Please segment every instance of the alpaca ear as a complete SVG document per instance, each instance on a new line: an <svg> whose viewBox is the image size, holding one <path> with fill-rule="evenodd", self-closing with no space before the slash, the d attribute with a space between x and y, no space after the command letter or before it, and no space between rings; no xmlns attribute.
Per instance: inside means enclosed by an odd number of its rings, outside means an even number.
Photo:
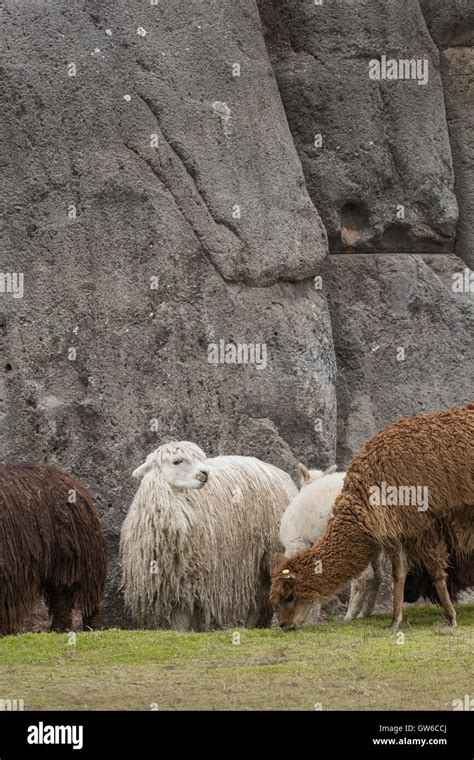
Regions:
<svg viewBox="0 0 474 760"><path fill-rule="evenodd" d="M308 468L302 463L298 463L298 470L300 474L300 485L302 486L309 482L310 480L310 472Z"/></svg>
<svg viewBox="0 0 474 760"><path fill-rule="evenodd" d="M333 465L323 472L323 477L327 475L331 474L337 470L337 464L335 464Z"/></svg>
<svg viewBox="0 0 474 760"><path fill-rule="evenodd" d="M137 468L132 472L132 477L136 479L140 478L153 467L154 463L154 451L152 454L148 455L144 463Z"/></svg>
<svg viewBox="0 0 474 760"><path fill-rule="evenodd" d="M146 462L137 468L132 472L132 476L134 479L138 479L142 478L142 477L149 468L148 464Z"/></svg>

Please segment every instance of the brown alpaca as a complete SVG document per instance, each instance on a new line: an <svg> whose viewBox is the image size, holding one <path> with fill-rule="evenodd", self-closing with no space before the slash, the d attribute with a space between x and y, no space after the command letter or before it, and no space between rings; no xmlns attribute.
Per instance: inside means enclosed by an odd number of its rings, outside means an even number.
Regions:
<svg viewBox="0 0 474 760"><path fill-rule="evenodd" d="M85 487L69 475L54 466L45 464L0 464L0 634L8 634L17 631L39 596L43 593L52 617L51 630L63 631L71 628L71 613L75 603L82 612L84 629L100 626L99 607L104 588L106 573L105 544L94 504Z"/></svg>
<svg viewBox="0 0 474 760"><path fill-rule="evenodd" d="M283 628L302 624L313 603L325 601L364 569L382 549L391 557L394 580L393 627L397 628L401 622L405 579L409 565L422 564L429 573L449 623L454 626L456 617L449 595L446 581L449 562L449 549L444 533L445 525L456 525L456 548L459 556L466 556L474 550L474 401L464 406L404 419L381 430L370 439L349 466L342 491L338 497L325 534L313 547L279 563L273 574L270 598L279 609L279 619ZM390 506L373 498L385 486L397 487L397 492L407 494L406 488L418 486L427 490L427 504L409 503Z"/></svg>

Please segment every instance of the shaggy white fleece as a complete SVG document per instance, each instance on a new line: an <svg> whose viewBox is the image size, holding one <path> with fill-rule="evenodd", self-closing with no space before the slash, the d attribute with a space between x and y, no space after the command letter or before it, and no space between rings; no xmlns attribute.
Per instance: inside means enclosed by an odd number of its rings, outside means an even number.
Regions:
<svg viewBox="0 0 474 760"><path fill-rule="evenodd" d="M167 628L200 630L217 627L254 625L258 622L262 604L268 609L267 587L275 553L279 550L278 527L283 510L298 491L289 475L273 466L251 457L225 456L208 459L200 448L187 442L164 445L151 454L136 473L143 476L122 528L121 549L126 604L139 624ZM208 471L208 481L198 487L175 489L164 476L163 471L170 472L171 464L182 467L181 460L194 472Z"/></svg>
<svg viewBox="0 0 474 760"><path fill-rule="evenodd" d="M345 472L333 472L326 474L319 470L306 471L308 475L299 492L293 499L283 514L280 526L280 539L284 547L286 556L290 557L314 544L324 533L336 499L342 489L345 476Z"/></svg>

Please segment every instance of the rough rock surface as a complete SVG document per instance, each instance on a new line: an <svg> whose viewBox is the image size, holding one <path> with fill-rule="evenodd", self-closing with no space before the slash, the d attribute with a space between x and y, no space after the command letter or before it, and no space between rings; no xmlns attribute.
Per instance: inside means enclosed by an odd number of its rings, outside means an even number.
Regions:
<svg viewBox="0 0 474 760"><path fill-rule="evenodd" d="M209 454L240 453L259 456L293 472L298 460L315 458L328 466L335 458L335 362L327 303L307 278L319 271L327 243L319 217L309 198L265 48L255 3L194 2L166 8L115 2L33 4L25 14L17 3L6 9L5 73L4 194L8 224L0 271L24 273L24 298L0 293L1 382L0 391L0 457L12 460L53 460L83 480L97 501L109 548L108 622L123 624L117 546L120 527L136 486L129 473L146 454L167 439L195 439ZM208 363L208 344L220 341L267 345L266 366ZM241 62L241 78L230 75L233 62ZM232 205L241 205L241 219L232 219ZM67 76L71 63L76 64L76 76Z"/></svg>
<svg viewBox="0 0 474 760"><path fill-rule="evenodd" d="M471 0L420 0L421 8L429 31L437 45L441 48L450 47L454 45L467 46L474 46L474 6Z"/></svg>
<svg viewBox="0 0 474 760"><path fill-rule="evenodd" d="M384 0L378 3L338 1L320 5L260 1L269 50L288 118L303 165L310 194L327 227L331 251L398 251L453 248L455 237L456 203L454 198L451 151L446 120L438 50L433 43L418 3ZM419 257L354 255L330 255L324 270L324 293L328 294L338 366L338 463L345 466L371 433L395 419L418 412L462 403L471 397L473 376L472 347L473 314L471 292L457 293ZM461 138L468 142L467 78L466 49L457 48L444 54L450 60L463 61L464 80L453 73L450 94L453 103L451 129L456 134L459 198L469 197L470 147L461 154ZM369 60L384 54L396 58L428 58L430 77L425 87L410 81L370 82L367 73ZM452 40L461 26L452 7L449 23L441 24L440 10L432 5L431 15L439 40ZM472 214L467 213L458 234L458 246L472 234ZM461 259L442 257L451 273L462 269ZM404 221L394 221L393 209L402 202L407 213ZM323 135L322 147L314 147L314 134ZM405 359L397 360L397 349L405 349ZM458 3L460 13L468 14L467 4Z"/></svg>
<svg viewBox="0 0 474 760"><path fill-rule="evenodd" d="M453 290L453 274L461 273L464 282L465 267L460 259L451 255L429 257L426 263L421 256L330 256L323 275L324 291L328 293L337 359L338 376L337 389L338 413L338 464L346 466L370 435L385 425L402 417L464 403L471 399L474 385L474 364L472 360L474 345L474 292Z"/></svg>
<svg viewBox="0 0 474 760"><path fill-rule="evenodd" d="M439 52L428 31L418 3L413 0L360 0L356 2L341 0L321 4L260 0L259 5L266 32L267 43L288 119L302 163L309 191L327 229L331 252L375 251L432 252L452 250L458 211L453 189L453 172L440 73ZM381 59L382 54L388 58L424 60L428 66L428 82L423 85L413 80L370 80L369 61ZM323 140L321 146L316 139L319 134Z"/></svg>
<svg viewBox="0 0 474 760"><path fill-rule="evenodd" d="M443 81L445 89L445 101L455 174L455 190L459 206L459 218L456 230L455 253L462 257L471 269L474 269L474 142L472 138L474 131L474 47L454 47L443 50L441 54Z"/></svg>
<svg viewBox="0 0 474 760"><path fill-rule="evenodd" d="M474 5L470 0L421 0L421 7L429 31L441 51L441 69L444 91L446 112L452 151L455 176L455 193L458 201L459 213L454 250L472 269L474 265L474 237L472 220L474 213L474 148L472 138L474 123L473 103L474 98Z"/></svg>

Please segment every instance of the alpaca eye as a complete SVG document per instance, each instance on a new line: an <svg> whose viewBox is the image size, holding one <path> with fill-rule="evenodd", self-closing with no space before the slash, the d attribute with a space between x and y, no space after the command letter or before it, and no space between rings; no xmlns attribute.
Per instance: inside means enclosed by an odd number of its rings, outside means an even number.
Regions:
<svg viewBox="0 0 474 760"><path fill-rule="evenodd" d="M178 465L182 463L184 460L182 459L178 459L180 460L174 460L173 463L174 465Z"/></svg>
<svg viewBox="0 0 474 760"><path fill-rule="evenodd" d="M293 594L291 594L285 598L284 601L287 603L292 603L295 599L295 598Z"/></svg>

